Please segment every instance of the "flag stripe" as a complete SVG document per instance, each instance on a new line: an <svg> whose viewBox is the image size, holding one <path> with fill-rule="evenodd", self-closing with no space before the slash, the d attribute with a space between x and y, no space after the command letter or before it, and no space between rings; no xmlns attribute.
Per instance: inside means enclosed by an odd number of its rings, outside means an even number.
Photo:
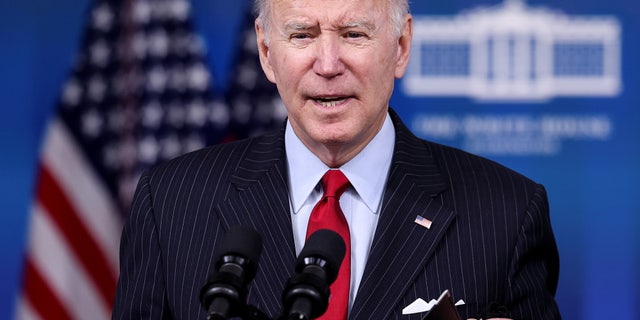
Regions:
<svg viewBox="0 0 640 320"><path fill-rule="evenodd" d="M40 320L42 319L33 307L32 303L29 303L28 299L23 296L21 296L18 301L16 308L16 318L26 320Z"/></svg>
<svg viewBox="0 0 640 320"><path fill-rule="evenodd" d="M83 222L79 219L74 207L68 200L66 195L52 176L45 164L40 166L40 181L37 192L42 205L49 214L66 239L67 245L72 248L75 253L87 272L98 287L100 294L107 305L111 305L115 292L115 286L117 275L110 270L108 260L102 250L97 244L93 237L89 234Z"/></svg>
<svg viewBox="0 0 640 320"><path fill-rule="evenodd" d="M100 295L96 286L87 274L61 232L57 227L51 216L37 201L32 209L32 218L30 228L32 234L29 244L30 259L34 267L47 282L47 284L65 306L66 310L76 319L108 319L110 305L105 303Z"/></svg>
<svg viewBox="0 0 640 320"><path fill-rule="evenodd" d="M121 214L114 204L114 200L102 181L91 167L90 163L79 149L74 138L68 131L64 124L56 118L51 123L48 130L42 157L44 162L49 169L49 173L54 177L69 198L69 202L73 204L80 218L97 244L104 252L113 273L117 275L118 263L119 236L122 226Z"/></svg>
<svg viewBox="0 0 640 320"><path fill-rule="evenodd" d="M31 259L27 259L25 263L25 277L26 275L25 286L26 298L35 309L36 313L42 318L59 319L71 319L71 317L64 305L45 280L43 276L39 273L32 263Z"/></svg>

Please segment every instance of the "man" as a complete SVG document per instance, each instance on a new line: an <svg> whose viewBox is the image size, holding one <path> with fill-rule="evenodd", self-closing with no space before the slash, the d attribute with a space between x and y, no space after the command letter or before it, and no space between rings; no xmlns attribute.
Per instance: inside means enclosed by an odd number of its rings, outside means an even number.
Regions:
<svg viewBox="0 0 640 320"><path fill-rule="evenodd" d="M428 301L448 289L455 298L466 302L457 308L463 318L500 316L518 319L560 319L554 297L558 274L558 255L549 219L546 193L542 186L498 164L461 151L415 138L388 105L395 79L402 77L408 64L413 25L406 0L258 0L257 39L262 67L268 79L276 84L289 115L286 125L277 132L248 140L215 146L183 156L151 170L141 178L130 217L124 229L121 247L121 274L114 313L116 319L202 319L206 316L197 296L214 264L213 253L225 231L233 225L247 225L261 232L264 242L258 273L248 289L248 302L274 318L282 311L281 294L305 240L314 205L322 196L321 177L330 169L339 169L348 180L348 187L339 200L350 234L348 313L350 319L422 319L424 314L402 315L402 309L420 297Z"/></svg>

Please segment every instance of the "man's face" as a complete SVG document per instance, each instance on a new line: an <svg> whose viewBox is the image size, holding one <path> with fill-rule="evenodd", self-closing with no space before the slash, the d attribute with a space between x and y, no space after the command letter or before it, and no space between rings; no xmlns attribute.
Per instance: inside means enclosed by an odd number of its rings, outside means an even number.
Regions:
<svg viewBox="0 0 640 320"><path fill-rule="evenodd" d="M349 159L362 150L378 131L384 121L393 87L394 79L402 76L407 66L411 36L411 18L408 14L404 19L402 34L398 34L390 18L388 0L271 0L270 30L266 31L257 26L258 42L262 66L268 79L276 84L287 110L292 127L304 144L313 151L331 149L340 153L352 153ZM268 47L264 42L265 37L269 39Z"/></svg>

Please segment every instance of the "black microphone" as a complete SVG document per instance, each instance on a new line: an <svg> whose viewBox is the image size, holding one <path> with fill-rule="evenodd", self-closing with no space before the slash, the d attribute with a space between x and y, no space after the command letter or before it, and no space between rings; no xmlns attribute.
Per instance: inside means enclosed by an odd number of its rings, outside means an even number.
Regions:
<svg viewBox="0 0 640 320"><path fill-rule="evenodd" d="M296 272L287 283L282 297L285 311L282 318L301 320L313 319L323 315L327 308L330 292L329 287L337 278L338 272L346 251L345 242L339 234L331 230L321 229L312 234L307 240L297 260Z"/></svg>
<svg viewBox="0 0 640 320"><path fill-rule="evenodd" d="M255 230L241 226L234 226L229 229L223 238L221 245L216 256L216 269L208 278L206 283L200 291L200 300L207 313L209 320L222 320L239 315L245 306L246 294L246 286L256 276L258 262L262 249L262 238Z"/></svg>

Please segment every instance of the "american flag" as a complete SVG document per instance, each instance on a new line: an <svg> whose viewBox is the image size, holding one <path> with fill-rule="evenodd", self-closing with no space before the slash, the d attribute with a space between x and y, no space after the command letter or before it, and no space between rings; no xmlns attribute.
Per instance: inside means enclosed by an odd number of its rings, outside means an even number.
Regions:
<svg viewBox="0 0 640 320"><path fill-rule="evenodd" d="M416 219L414 221L415 223L424 227L428 229L430 229L432 222L431 220L427 219L420 215L417 215Z"/></svg>
<svg viewBox="0 0 640 320"><path fill-rule="evenodd" d="M23 274L24 279L16 310L16 319L110 319L118 272L118 251L121 228L138 179L142 171L156 163L195 149L227 139L231 112L221 95L212 94L212 77L204 61L204 44L193 32L190 22L190 3L185 0L96 0L91 9L81 51L61 95L58 108L47 129L39 161L37 185L30 213L29 234Z"/></svg>
<svg viewBox="0 0 640 320"><path fill-rule="evenodd" d="M257 49L254 23L255 17L250 10L246 10L243 26L242 35L236 45L238 51L235 55L236 59L226 95L227 100L232 107L231 112L230 132L237 137L251 137L272 129L280 125L286 117L286 111L274 84L268 81L261 68Z"/></svg>

